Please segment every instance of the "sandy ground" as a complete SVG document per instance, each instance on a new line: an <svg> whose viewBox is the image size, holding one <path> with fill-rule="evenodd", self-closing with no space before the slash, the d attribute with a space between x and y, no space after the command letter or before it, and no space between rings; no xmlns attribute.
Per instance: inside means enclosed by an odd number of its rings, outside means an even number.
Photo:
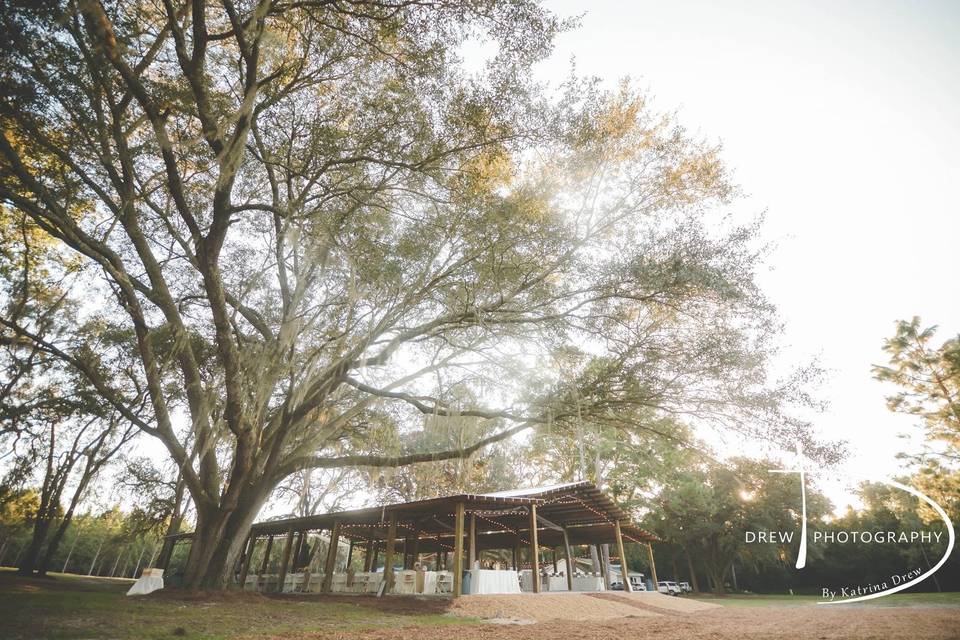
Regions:
<svg viewBox="0 0 960 640"><path fill-rule="evenodd" d="M485 624L464 626L410 627L399 629L380 629L351 633L291 634L276 636L276 640L536 640L617 640L621 639L700 640L960 640L960 607L860 607L852 606L827 608L813 606L763 607L721 607L708 611L613 618L605 621L590 620L588 611L573 611L584 616L578 621L559 621L530 624Z"/></svg>
<svg viewBox="0 0 960 640"><path fill-rule="evenodd" d="M602 599L583 594L573 593L569 594L480 595L463 596L454 600L448 611L454 615L487 619L546 622L560 620L580 621L589 620L599 621L630 616L639 617L648 617L659 615L650 609L639 609L620 599Z"/></svg>
<svg viewBox="0 0 960 640"><path fill-rule="evenodd" d="M518 622L551 622L560 620L581 621L603 621L626 617L649 617L667 614L694 613L716 609L720 605L681 598L672 597L658 593L637 593L610 592L606 593L528 594L516 596L476 595L462 597L454 600L449 610L453 615L491 619L501 623L512 620Z"/></svg>
<svg viewBox="0 0 960 640"><path fill-rule="evenodd" d="M626 603L633 607L648 610L677 613L693 613L717 609L721 605L686 598L674 597L655 592L641 592L627 593L620 591L610 591L612 592L590 594L592 597Z"/></svg>

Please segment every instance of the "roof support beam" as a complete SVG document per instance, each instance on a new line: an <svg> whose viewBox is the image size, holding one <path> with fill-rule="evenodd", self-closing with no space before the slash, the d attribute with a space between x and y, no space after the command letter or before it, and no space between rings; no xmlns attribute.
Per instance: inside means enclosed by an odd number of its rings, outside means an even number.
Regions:
<svg viewBox="0 0 960 640"><path fill-rule="evenodd" d="M656 592L659 588L659 587L655 563L654 557L652 549L652 545L648 542L646 545L647 547L649 562L651 569L651 577L653 581L654 589ZM675 580L677 578L672 578Z"/></svg>
<svg viewBox="0 0 960 640"><path fill-rule="evenodd" d="M389 522L385 553L384 575L385 587L384 593L391 593L393 588L394 580L394 557L396 540L397 522L397 513L392 511L389 517Z"/></svg>
<svg viewBox="0 0 960 640"><path fill-rule="evenodd" d="M432 516L431 519L434 522L444 529L450 532L454 532L456 528L442 521L438 518L436 516Z"/></svg>
<svg viewBox="0 0 960 640"><path fill-rule="evenodd" d="M321 590L325 593L330 593L332 586L333 576L335 569L340 535L341 523L336 521L330 534L329 545L325 562L324 577Z"/></svg>
<svg viewBox="0 0 960 640"><path fill-rule="evenodd" d="M530 533L530 537L532 568L532 584L534 593L540 593L539 550L537 528L537 518L536 505L529 505Z"/></svg>
<svg viewBox="0 0 960 640"><path fill-rule="evenodd" d="M258 578L266 573L268 567L273 544L274 536L270 535L268 538L267 545L263 557L258 575Z"/></svg>
<svg viewBox="0 0 960 640"><path fill-rule="evenodd" d="M627 561L624 548L619 519L615 523L615 531L620 559L622 580L625 592L633 592L632 584L629 579L629 570L627 565Z"/></svg>
<svg viewBox="0 0 960 640"><path fill-rule="evenodd" d="M545 526L545 527L559 531L565 531L564 527L555 523L540 515L537 516L537 521Z"/></svg>
<svg viewBox="0 0 960 640"><path fill-rule="evenodd" d="M477 556L476 531L476 517L475 513L471 512L469 518L469 559L468 570L473 570L476 566Z"/></svg>
<svg viewBox="0 0 960 640"><path fill-rule="evenodd" d="M455 532L453 570L453 593L454 597L462 596L463 550L464 518L464 504L461 502L456 504L455 521Z"/></svg>
<svg viewBox="0 0 960 640"><path fill-rule="evenodd" d="M293 546L294 530L291 528L288 532L284 545L277 588L278 593L282 593L284 588L287 573Z"/></svg>

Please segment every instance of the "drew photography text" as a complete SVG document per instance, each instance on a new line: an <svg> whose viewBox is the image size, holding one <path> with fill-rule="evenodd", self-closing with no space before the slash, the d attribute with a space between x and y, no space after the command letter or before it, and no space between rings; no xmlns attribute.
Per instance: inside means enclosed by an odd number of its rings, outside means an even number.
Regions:
<svg viewBox="0 0 960 640"><path fill-rule="evenodd" d="M851 543L880 544L903 543L940 543L943 532L921 531L836 531L813 531L812 536L813 542L834 543L844 544ZM775 544L792 542L794 531L746 531L743 536L746 544L763 543Z"/></svg>

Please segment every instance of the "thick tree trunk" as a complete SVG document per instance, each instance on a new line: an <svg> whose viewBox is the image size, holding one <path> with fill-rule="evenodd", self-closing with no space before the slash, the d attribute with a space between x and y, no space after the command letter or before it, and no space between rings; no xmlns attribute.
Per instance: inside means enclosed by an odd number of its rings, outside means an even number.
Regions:
<svg viewBox="0 0 960 640"><path fill-rule="evenodd" d="M184 513L183 502L185 490L185 484L181 475L175 487L174 500L174 505L170 517L170 522L163 539L161 543L161 551L155 562L152 566L163 568L167 567L171 559L174 543L172 537L179 533L181 527L184 519Z"/></svg>
<svg viewBox="0 0 960 640"><path fill-rule="evenodd" d="M184 588L192 590L225 589L232 583L232 574L242 551L251 526L269 492L258 490L252 490L240 496L236 508L229 511L218 509L199 510L196 534L193 538L183 582Z"/></svg>
<svg viewBox="0 0 960 640"><path fill-rule="evenodd" d="M694 592L699 592L700 589L696 572L689 552L686 552L686 555L691 584Z"/></svg>
<svg viewBox="0 0 960 640"><path fill-rule="evenodd" d="M46 539L52 521L43 514L39 514L35 522L30 542L23 553L18 566L18 574L24 576L32 576L39 560L41 550Z"/></svg>
<svg viewBox="0 0 960 640"><path fill-rule="evenodd" d="M36 568L38 574L42 576L46 574L53 559L72 520L74 504L72 504L69 511L67 512L55 531L53 536L48 543L47 548L42 559Z"/></svg>
<svg viewBox="0 0 960 640"><path fill-rule="evenodd" d="M91 460L86 466L78 484L73 494L68 508L49 543L46 551L37 569L39 575L45 575L71 522L76 509L89 483L100 469L100 465L95 465ZM58 493L57 500L60 497Z"/></svg>
<svg viewBox="0 0 960 640"><path fill-rule="evenodd" d="M708 575L713 585L713 592L719 594L725 593L725 589L724 585L722 572L718 568L711 564L707 568Z"/></svg>

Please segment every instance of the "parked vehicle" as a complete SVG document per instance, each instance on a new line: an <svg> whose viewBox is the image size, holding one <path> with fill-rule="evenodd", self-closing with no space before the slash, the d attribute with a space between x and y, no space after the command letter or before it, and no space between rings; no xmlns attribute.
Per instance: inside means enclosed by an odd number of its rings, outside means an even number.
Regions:
<svg viewBox="0 0 960 640"><path fill-rule="evenodd" d="M647 591L646 585L644 579L642 575L631 575L630 578L631 585L634 591Z"/></svg>
<svg viewBox="0 0 960 640"><path fill-rule="evenodd" d="M692 588L691 586L688 582L684 581L679 583L678 583L682 593L692 593Z"/></svg>
<svg viewBox="0 0 960 640"><path fill-rule="evenodd" d="M630 577L630 583L633 591L646 591L647 589L643 574L632 574ZM624 586L622 580L616 579L611 581L610 588L611 590L620 591L624 591Z"/></svg>
<svg viewBox="0 0 960 640"><path fill-rule="evenodd" d="M667 595L680 595L681 591L679 585L675 582L667 580L658 580L658 591Z"/></svg>

